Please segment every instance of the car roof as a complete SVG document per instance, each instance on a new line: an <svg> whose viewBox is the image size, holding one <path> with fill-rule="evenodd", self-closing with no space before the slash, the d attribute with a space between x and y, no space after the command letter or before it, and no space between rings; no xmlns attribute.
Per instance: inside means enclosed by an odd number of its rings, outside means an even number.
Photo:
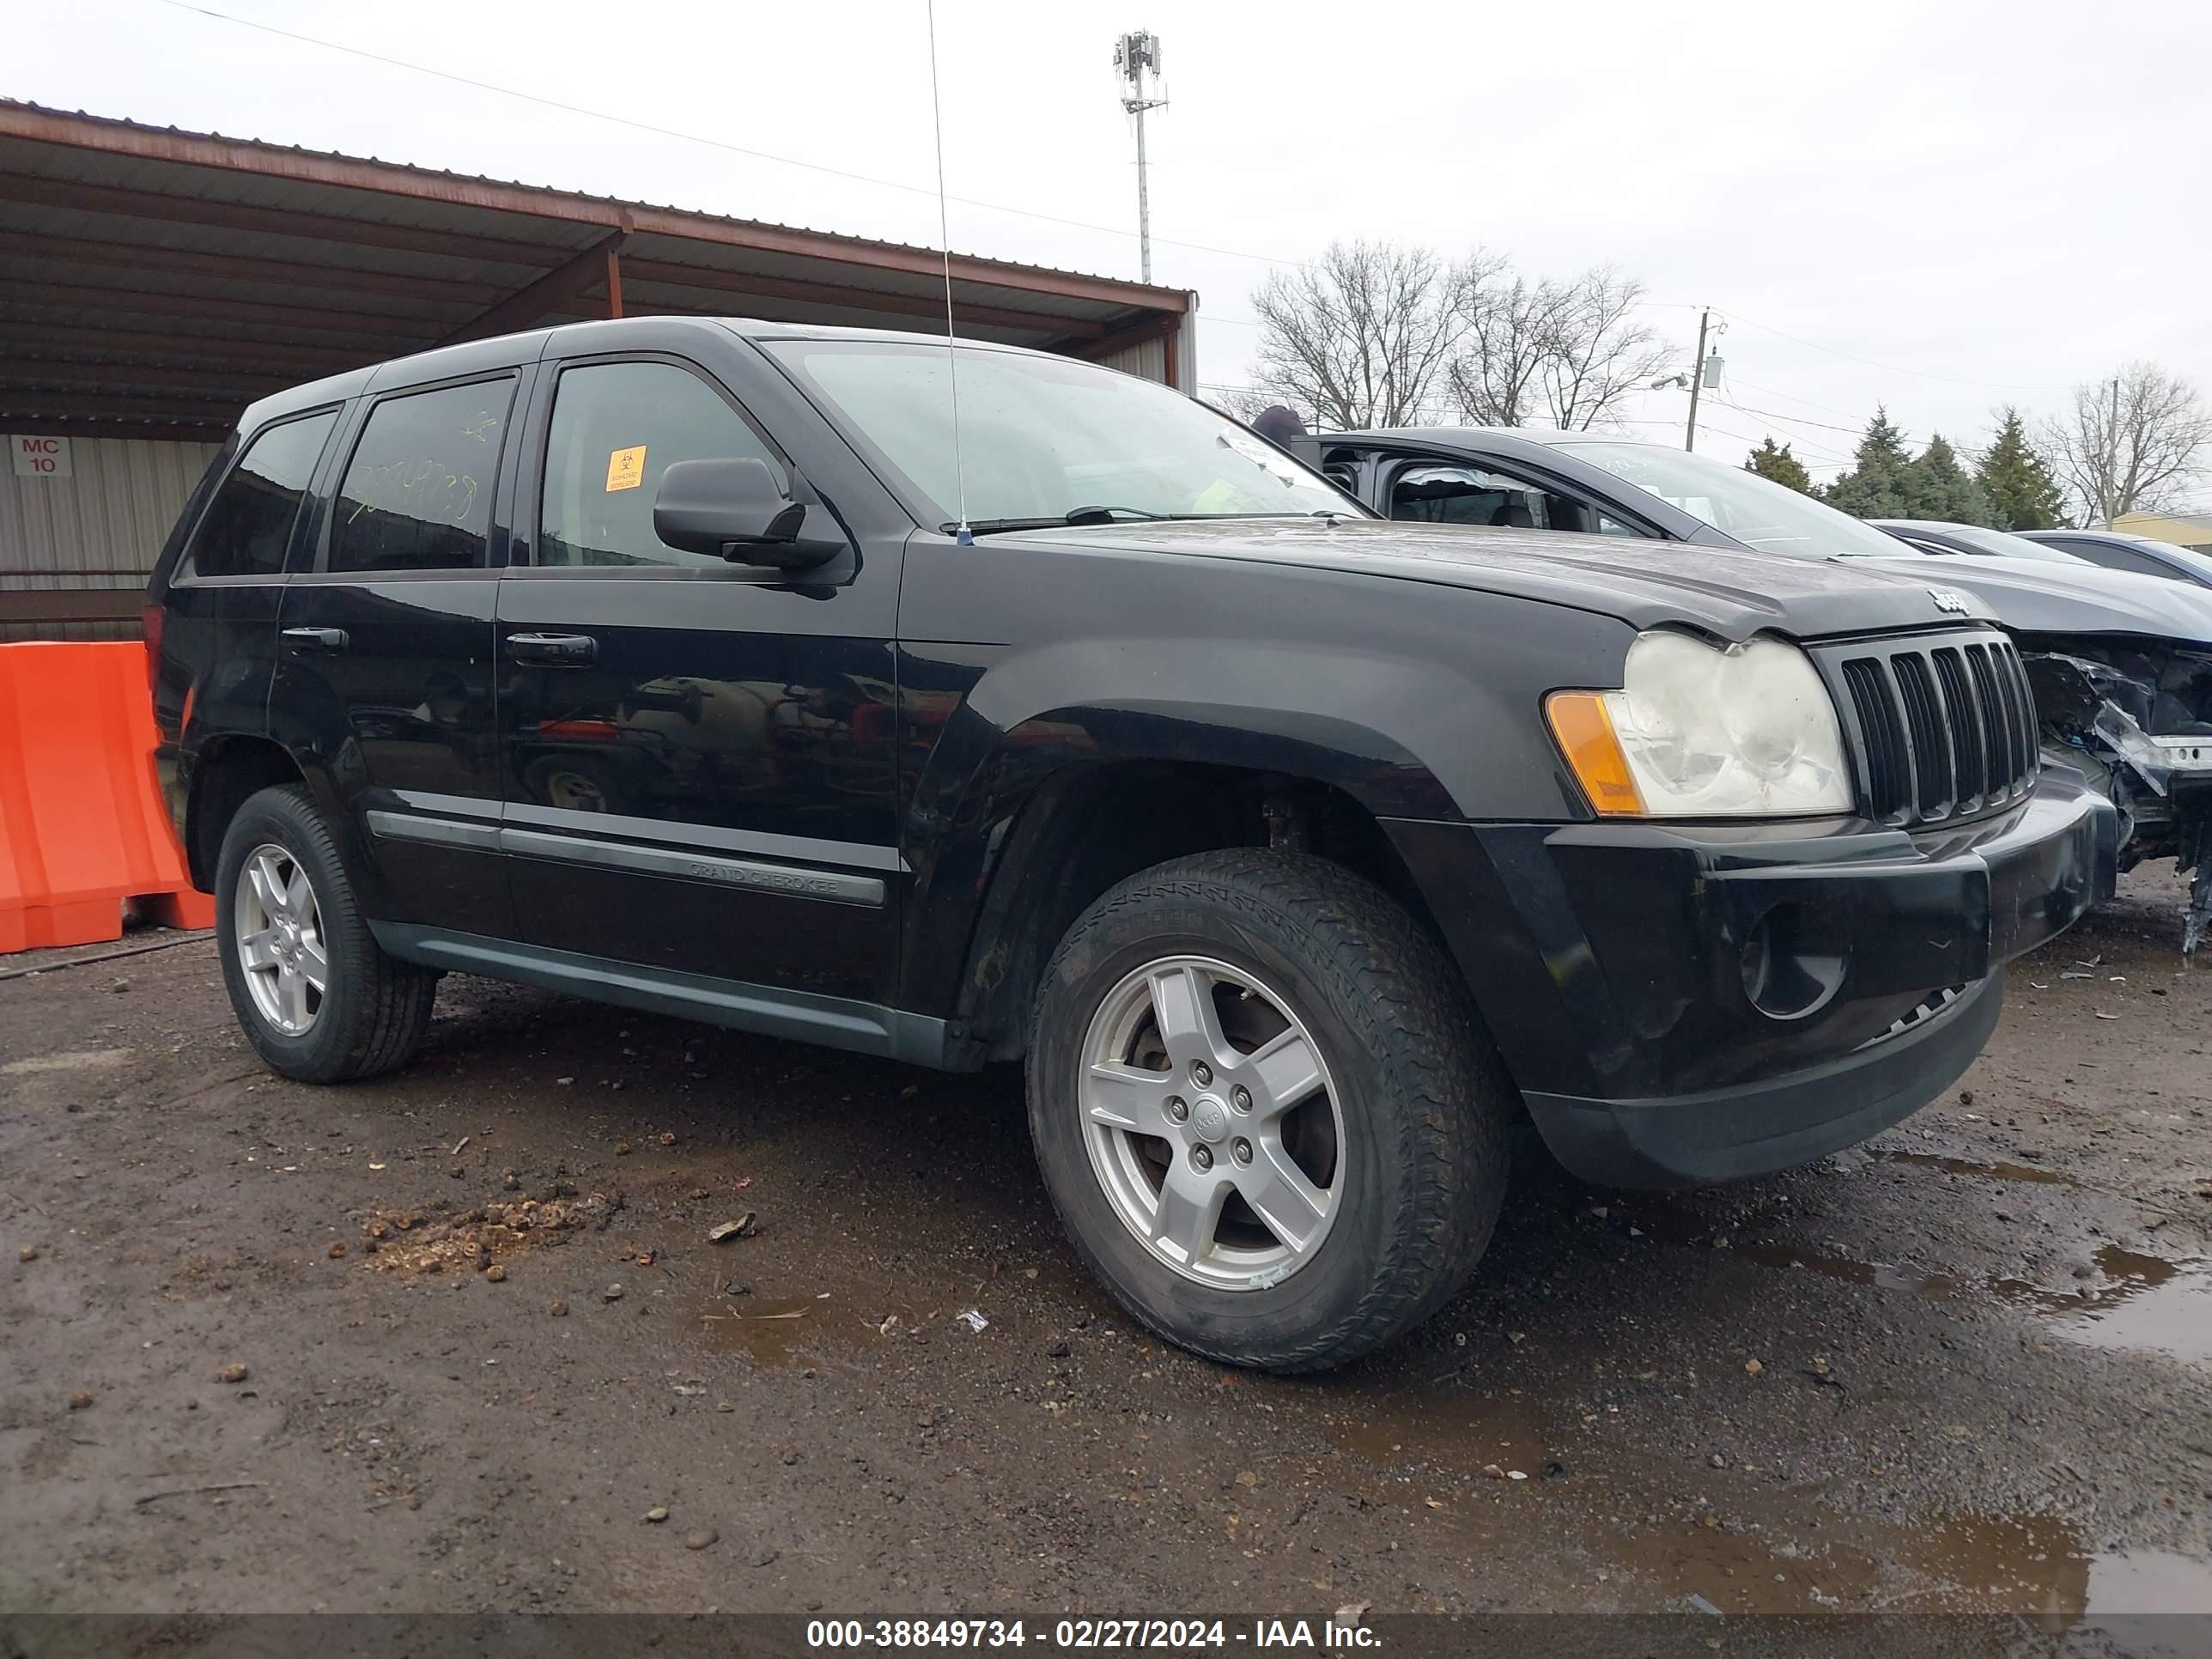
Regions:
<svg viewBox="0 0 2212 1659"><path fill-rule="evenodd" d="M272 393L249 406L240 421L240 431L251 431L276 419L389 386L432 381L529 363L557 349L564 338L588 329L597 349L604 349L624 330L665 331L671 327L732 333L748 340L790 339L868 340L944 347L946 335L830 325L793 325L740 317L694 317L654 314L634 318L585 321L440 346L346 371ZM962 348L1068 360L1027 348L963 337L957 342Z"/></svg>

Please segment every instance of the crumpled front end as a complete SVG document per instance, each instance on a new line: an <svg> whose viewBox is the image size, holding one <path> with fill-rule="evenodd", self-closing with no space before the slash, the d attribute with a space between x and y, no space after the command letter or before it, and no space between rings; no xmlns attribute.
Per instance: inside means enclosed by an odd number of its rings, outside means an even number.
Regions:
<svg viewBox="0 0 2212 1659"><path fill-rule="evenodd" d="M2212 923L2212 647L2115 636L2025 635L2018 642L2037 705L2043 747L2047 758L2080 769L2120 812L2120 868L2172 856L2179 872L2195 878L2185 916L2184 955L2193 956Z"/></svg>

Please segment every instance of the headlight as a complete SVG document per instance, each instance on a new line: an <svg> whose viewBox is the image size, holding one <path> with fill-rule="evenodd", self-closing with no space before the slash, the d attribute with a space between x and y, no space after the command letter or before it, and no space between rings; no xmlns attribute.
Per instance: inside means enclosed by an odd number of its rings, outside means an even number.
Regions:
<svg viewBox="0 0 2212 1659"><path fill-rule="evenodd" d="M1847 814L1855 804L1850 769L1833 702L1811 661L1796 647L1771 638L1718 648L1685 634L1662 630L1641 633L1629 650L1619 691L1558 691L1547 699L1547 718L1595 810L1602 815L1662 817L1769 817Z"/></svg>

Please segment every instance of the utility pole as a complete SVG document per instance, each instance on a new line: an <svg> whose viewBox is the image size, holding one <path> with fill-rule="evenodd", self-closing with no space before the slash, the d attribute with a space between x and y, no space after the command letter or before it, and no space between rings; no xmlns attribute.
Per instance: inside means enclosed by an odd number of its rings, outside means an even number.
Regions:
<svg viewBox="0 0 2212 1659"><path fill-rule="evenodd" d="M1708 386L1718 390L1723 366L1717 344L1717 330L1714 330L1716 342L1709 356L1707 348L1708 332L1711 324L1711 311L1708 308L1701 312L1696 358L1689 379L1690 400L1686 432L1685 451L1694 451L1700 389Z"/></svg>
<svg viewBox="0 0 2212 1659"><path fill-rule="evenodd" d="M1162 46L1158 37L1146 30L1127 33L1117 40L1114 58L1122 109L1134 118L1139 201L1141 280L1149 284L1152 280L1145 117L1148 110L1164 107L1167 102L1160 80L1163 70Z"/></svg>
<svg viewBox="0 0 2212 1659"><path fill-rule="evenodd" d="M1693 452L1708 327L1711 315L1710 310L1701 312L1698 343L1690 380L1690 397L1685 443L1686 451Z"/></svg>

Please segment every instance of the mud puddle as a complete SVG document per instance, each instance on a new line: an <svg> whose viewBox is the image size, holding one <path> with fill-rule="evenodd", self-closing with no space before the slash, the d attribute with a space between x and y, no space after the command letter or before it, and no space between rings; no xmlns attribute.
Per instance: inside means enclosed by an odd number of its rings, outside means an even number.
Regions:
<svg viewBox="0 0 2212 1659"><path fill-rule="evenodd" d="M2073 1187L2080 1185L2072 1176L2057 1170L2031 1164L1999 1160L1987 1162L1935 1154L1899 1151L1877 1150L1872 1155L1881 1161L1996 1182Z"/></svg>
<svg viewBox="0 0 2212 1659"><path fill-rule="evenodd" d="M2106 1244L2094 1254L2100 1282L2059 1289L2008 1276L1974 1279L1772 1245L1739 1246L1735 1255L1764 1266L1803 1271L1875 1288L1943 1300L1982 1293L2038 1313L2055 1334L2087 1346L2157 1352L2193 1364L2212 1364L2212 1261L2198 1259L2172 1261Z"/></svg>
<svg viewBox="0 0 2212 1659"><path fill-rule="evenodd" d="M757 1366L780 1366L812 1358L826 1358L882 1338L832 1293L798 1297L688 1295L679 1303L686 1317L709 1349L739 1355Z"/></svg>
<svg viewBox="0 0 2212 1659"><path fill-rule="evenodd" d="M888 1291L840 1282L830 1289L797 1290L765 1285L756 1290L719 1273L714 1288L680 1292L676 1303L698 1338L712 1351L741 1357L756 1367L766 1368L813 1362L866 1364L939 1343L1011 1334L1010 1322L977 1312L975 1291L915 1284ZM963 1316L973 1310L984 1321L981 1331L972 1328Z"/></svg>
<svg viewBox="0 0 2212 1659"><path fill-rule="evenodd" d="M2203 1260L2172 1261L2108 1245L2096 1253L2097 1264L2107 1277L2108 1288L2072 1304L2053 1304L2055 1329L2069 1340L2094 1347L2154 1351L2196 1364L2212 1364L2212 1263Z"/></svg>
<svg viewBox="0 0 2212 1659"><path fill-rule="evenodd" d="M1387 1472L1414 1470L1472 1475L1498 1470L1488 1479L1535 1480L1563 1473L1564 1467L1547 1449L1550 1443L1542 1415L1521 1389L1486 1393L1471 1388L1418 1385L1392 1389L1370 1379L1356 1393L1333 1389L1322 1395L1320 1414L1340 1450Z"/></svg>
<svg viewBox="0 0 2212 1659"><path fill-rule="evenodd" d="M1838 1513L1816 1484L1777 1489L1748 1478L1752 1470L1708 1473L1578 1441L1564 1442L1517 1391L1431 1390L1379 1394L1358 1418L1331 1417L1340 1455L1372 1465L1384 1499L1449 1532L1469 1559L1493 1559L1540 1535L1553 1569L1597 1608L1628 1612L1690 1610L1731 1614L1881 1611L1942 1613L2010 1613L2062 1621L2137 1613L2212 1613L2212 1562L2162 1551L2098 1552L2059 1516L1957 1517L1920 1527L1889 1527Z"/></svg>

